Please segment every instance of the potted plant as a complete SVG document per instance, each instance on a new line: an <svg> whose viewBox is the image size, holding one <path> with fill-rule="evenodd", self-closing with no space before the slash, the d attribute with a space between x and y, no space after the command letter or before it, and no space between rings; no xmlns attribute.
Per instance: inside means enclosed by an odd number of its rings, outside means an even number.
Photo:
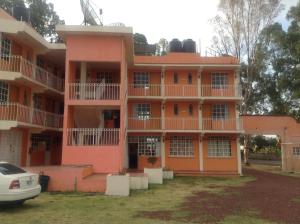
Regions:
<svg viewBox="0 0 300 224"><path fill-rule="evenodd" d="M114 196L129 196L130 192L130 177L128 173L127 174L125 170L123 170L118 173L119 174L108 174L106 180L106 190L105 194L107 195Z"/></svg>

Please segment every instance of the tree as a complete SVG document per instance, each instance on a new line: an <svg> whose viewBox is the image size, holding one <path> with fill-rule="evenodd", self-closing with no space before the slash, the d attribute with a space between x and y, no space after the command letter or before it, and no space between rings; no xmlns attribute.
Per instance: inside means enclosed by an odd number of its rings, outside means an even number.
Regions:
<svg viewBox="0 0 300 224"><path fill-rule="evenodd" d="M163 56L167 54L168 49L169 45L168 41L164 38L161 38L158 43L159 55Z"/></svg>
<svg viewBox="0 0 300 224"><path fill-rule="evenodd" d="M260 83L259 82L261 78L258 71L262 65L258 58L261 55L256 52L261 31L272 23L274 19L279 13L283 7L280 0L220 0L218 15L211 20L215 27L216 33L213 39L213 44L212 48L220 54L230 54L237 57L242 64L240 74L244 100L241 106L241 114L253 113L256 107L256 102L262 100L263 96L258 88ZM244 162L248 164L248 157L250 136L245 136L244 147Z"/></svg>
<svg viewBox="0 0 300 224"><path fill-rule="evenodd" d="M55 31L55 26L58 24L64 24L64 21L59 19L59 17L54 10L54 5L51 3L47 3L46 0L0 0L0 7L7 11L9 13L11 13L11 9L16 6L20 6L23 7L27 6L29 10L30 16L30 22L33 28L39 33L46 38L53 38L56 42L58 39L58 37Z"/></svg>
<svg viewBox="0 0 300 224"><path fill-rule="evenodd" d="M144 34L136 33L133 35L134 43L137 44L148 44L147 40Z"/></svg>

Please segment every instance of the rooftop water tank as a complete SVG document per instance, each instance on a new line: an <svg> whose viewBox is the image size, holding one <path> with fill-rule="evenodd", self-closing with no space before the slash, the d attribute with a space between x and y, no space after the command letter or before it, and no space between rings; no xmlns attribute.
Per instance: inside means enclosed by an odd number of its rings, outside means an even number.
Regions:
<svg viewBox="0 0 300 224"><path fill-rule="evenodd" d="M12 13L13 17L17 19L18 21L22 21L29 22L29 11L26 7L16 6L12 8Z"/></svg>
<svg viewBox="0 0 300 224"><path fill-rule="evenodd" d="M172 39L172 41L170 41L169 46L169 51L172 52L182 52L182 45L181 41L180 41L177 39Z"/></svg>
<svg viewBox="0 0 300 224"><path fill-rule="evenodd" d="M187 39L183 41L183 52L194 53L196 53L196 45L195 41L194 41L191 39Z"/></svg>

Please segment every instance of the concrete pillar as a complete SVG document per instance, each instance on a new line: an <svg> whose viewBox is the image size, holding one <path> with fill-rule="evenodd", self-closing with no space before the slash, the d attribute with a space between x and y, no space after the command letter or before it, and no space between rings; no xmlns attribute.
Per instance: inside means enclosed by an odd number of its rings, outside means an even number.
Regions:
<svg viewBox="0 0 300 224"><path fill-rule="evenodd" d="M165 67L162 67L161 72L161 96L165 96L165 80L164 82L165 78L164 80L165 76Z"/></svg>
<svg viewBox="0 0 300 224"><path fill-rule="evenodd" d="M204 159L203 154L204 156L203 149L203 137L201 133L199 136L199 160L200 168L200 172L203 172L204 170Z"/></svg>
<svg viewBox="0 0 300 224"><path fill-rule="evenodd" d="M203 69L202 68L201 66L198 70L197 77L197 83L198 93L198 97L201 97L202 95L202 90L201 92L202 88L201 75Z"/></svg>
<svg viewBox="0 0 300 224"><path fill-rule="evenodd" d="M162 168L165 168L165 137L163 134L161 137L161 162Z"/></svg>
<svg viewBox="0 0 300 224"><path fill-rule="evenodd" d="M164 130L165 128L165 103L166 102L162 101L161 106L161 129Z"/></svg>
<svg viewBox="0 0 300 224"><path fill-rule="evenodd" d="M199 128L197 129L202 130L203 130L202 123L202 117L203 119L202 114L202 110L203 102L201 101L199 101L198 108L198 122Z"/></svg>
<svg viewBox="0 0 300 224"><path fill-rule="evenodd" d="M238 170L238 174L241 175L242 175L242 168L241 157L240 142L239 135L236 140L237 152L237 156Z"/></svg>
<svg viewBox="0 0 300 224"><path fill-rule="evenodd" d="M80 71L80 83L86 83L87 75L87 63L85 62L81 62Z"/></svg>

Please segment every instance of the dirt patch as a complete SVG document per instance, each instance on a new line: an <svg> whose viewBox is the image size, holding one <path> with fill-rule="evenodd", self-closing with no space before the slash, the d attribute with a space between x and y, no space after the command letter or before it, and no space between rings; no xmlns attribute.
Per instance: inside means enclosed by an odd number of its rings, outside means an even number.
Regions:
<svg viewBox="0 0 300 224"><path fill-rule="evenodd" d="M224 193L195 192L191 197L186 198L185 202L181 205L180 212L185 211L189 216L176 218L175 213L180 211L167 211L163 215L164 211L154 212L144 212L145 217L154 218L166 220L171 219L179 221L186 221L198 223L217 223L226 217L232 215L239 215L255 211L255 216L275 222L291 224L300 224L300 203L298 203L296 199L300 197L300 179L292 177L269 173L251 169L245 169L244 172L247 175L255 176L256 180L252 181L241 187L228 187L224 188Z"/></svg>

